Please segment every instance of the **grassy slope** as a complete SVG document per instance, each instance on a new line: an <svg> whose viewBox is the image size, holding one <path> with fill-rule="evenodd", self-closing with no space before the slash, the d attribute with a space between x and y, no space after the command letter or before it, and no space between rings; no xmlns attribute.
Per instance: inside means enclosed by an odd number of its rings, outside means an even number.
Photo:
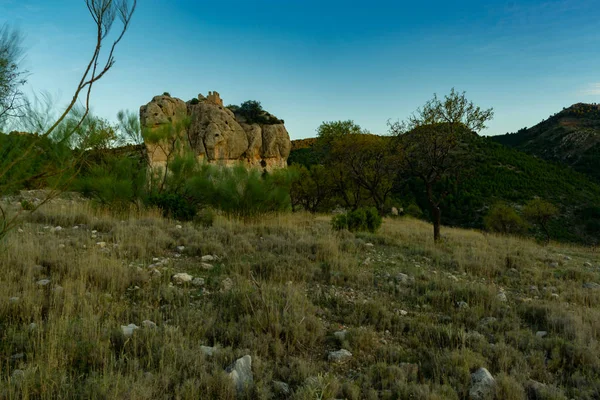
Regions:
<svg viewBox="0 0 600 400"><path fill-rule="evenodd" d="M244 354L252 355L255 387L246 394L248 398L278 398L272 380L288 382L294 399L328 398L371 399L382 398L457 399L466 397L473 368L488 367L498 381L498 399L523 399L532 379L547 385L538 392L542 399L597 398L600 394L600 289L583 289L583 283L600 281L600 255L591 249L555 244L543 248L530 241L447 228L443 244L433 245L430 225L411 219L385 220L380 234L332 234L325 216L295 215L272 216L251 224L219 218L212 228L176 227L176 223L150 214L124 219L94 212L82 204L57 203L34 216L8 238L0 254L0 324L1 396L29 398L234 398L234 391L223 369ZM206 280L204 288L171 285L171 275L184 271ZM327 361L328 352L342 347L354 353L350 362L338 365ZM123 338L119 326L134 323L141 327L144 320L155 321L157 329L138 329L130 339ZM210 271L201 267L200 256L214 253L221 258ZM156 258L169 261L158 268L162 276L153 278L148 267ZM203 356L200 345L219 346L214 357ZM350 332L345 340L334 339L333 333L343 327ZM35 283L44 277L52 280L46 288ZM232 290L222 290L226 277L233 282ZM469 304L468 310L456 307L461 300ZM535 336L541 330L549 332L545 339ZM496 297L504 289L508 302ZM65 229L53 232L48 228L59 225ZM186 246L179 258L176 246ZM95 244L106 241L105 250Z"/></svg>

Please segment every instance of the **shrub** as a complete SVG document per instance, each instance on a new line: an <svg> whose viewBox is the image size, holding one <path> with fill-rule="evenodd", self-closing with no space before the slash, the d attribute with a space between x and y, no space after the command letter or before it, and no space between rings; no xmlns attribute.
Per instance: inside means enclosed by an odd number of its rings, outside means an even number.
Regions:
<svg viewBox="0 0 600 400"><path fill-rule="evenodd" d="M199 100L198 98L194 98L190 100L190 104L193 105L199 104Z"/></svg>
<svg viewBox="0 0 600 400"><path fill-rule="evenodd" d="M148 203L150 206L154 206L160 209L165 217L169 217L175 219L185 221L190 221L197 215L197 207L182 195L177 193L158 193L156 194L152 194L148 199Z"/></svg>
<svg viewBox="0 0 600 400"><path fill-rule="evenodd" d="M491 231L507 234L523 234L527 229L527 223L518 215L514 209L507 205L502 203L496 203L490 210L488 214L485 218L485 224L487 229Z"/></svg>
<svg viewBox="0 0 600 400"><path fill-rule="evenodd" d="M404 209L405 214L411 216L415 218L420 218L423 216L423 212L419 206L413 203L409 205Z"/></svg>
<svg viewBox="0 0 600 400"><path fill-rule="evenodd" d="M374 207L362 208L343 214L334 217L331 222L333 230L339 230L346 229L352 232L367 231L374 233L378 230L382 223L382 218Z"/></svg>
<svg viewBox="0 0 600 400"><path fill-rule="evenodd" d="M170 93L168 92L163 92L163 96L166 96L171 97Z"/></svg>

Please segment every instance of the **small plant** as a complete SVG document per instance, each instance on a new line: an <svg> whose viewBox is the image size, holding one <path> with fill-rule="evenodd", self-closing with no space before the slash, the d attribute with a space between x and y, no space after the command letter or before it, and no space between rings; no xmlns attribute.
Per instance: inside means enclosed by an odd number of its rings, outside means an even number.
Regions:
<svg viewBox="0 0 600 400"><path fill-rule="evenodd" d="M163 95L164 96L172 97L171 96L169 92L164 92Z"/></svg>
<svg viewBox="0 0 600 400"><path fill-rule="evenodd" d="M194 98L190 100L190 104L193 105L195 105L199 104L199 100L198 98Z"/></svg>
<svg viewBox="0 0 600 400"><path fill-rule="evenodd" d="M492 207L485 219L486 228L491 231L506 234L523 234L527 229L527 223L518 215L514 209L507 205L502 203L498 203Z"/></svg>
<svg viewBox="0 0 600 400"><path fill-rule="evenodd" d="M175 193L162 193L158 194L154 194L149 197L148 202L150 206L154 206L160 209L165 217L169 217L175 219L185 221L189 221L193 220L197 213L197 208L192 204L182 195Z"/></svg>
<svg viewBox="0 0 600 400"><path fill-rule="evenodd" d="M343 214L338 215L332 219L331 223L334 230L339 230L346 229L352 232L367 231L374 233L379 229L382 223L382 218L374 207L362 208Z"/></svg>
<svg viewBox="0 0 600 400"><path fill-rule="evenodd" d="M31 201L27 200L22 200L20 203L23 210L28 211L33 211L35 208L35 206Z"/></svg>

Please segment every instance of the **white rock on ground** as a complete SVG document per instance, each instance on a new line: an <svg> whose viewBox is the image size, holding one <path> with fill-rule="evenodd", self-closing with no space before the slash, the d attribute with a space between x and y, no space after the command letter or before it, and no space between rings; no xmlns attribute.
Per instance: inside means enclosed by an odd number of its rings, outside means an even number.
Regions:
<svg viewBox="0 0 600 400"><path fill-rule="evenodd" d="M352 353L347 350L343 349L337 351L331 352L328 355L328 360L332 362L341 363L348 360L352 357Z"/></svg>
<svg viewBox="0 0 600 400"><path fill-rule="evenodd" d="M204 286L205 284L205 280L202 278L194 278L192 281L192 285L198 287Z"/></svg>
<svg viewBox="0 0 600 400"><path fill-rule="evenodd" d="M35 283L39 286L46 286L51 283L50 279L43 279L38 281Z"/></svg>
<svg viewBox="0 0 600 400"><path fill-rule="evenodd" d="M494 397L496 388L496 384L495 380L488 370L484 368L480 368L471 375L471 386L469 392L469 400L492 400Z"/></svg>
<svg viewBox="0 0 600 400"><path fill-rule="evenodd" d="M201 261L204 262L212 262L217 260L216 256L212 255L205 255L201 257Z"/></svg>
<svg viewBox="0 0 600 400"><path fill-rule="evenodd" d="M145 328L147 328L152 329L157 327L156 323L150 320L145 320L142 322L142 326Z"/></svg>
<svg viewBox="0 0 600 400"><path fill-rule="evenodd" d="M333 334L335 338L341 341L345 340L347 336L348 332L348 331L344 329L344 330L337 331Z"/></svg>
<svg viewBox="0 0 600 400"><path fill-rule="evenodd" d="M230 366L227 371L235 386L238 393L242 392L253 385L252 360L251 355L247 355L243 357L236 360L235 363Z"/></svg>
<svg viewBox="0 0 600 400"><path fill-rule="evenodd" d="M217 347L215 346L211 347L202 345L200 348L201 352L206 356L213 356L217 351Z"/></svg>
<svg viewBox="0 0 600 400"><path fill-rule="evenodd" d="M205 262L201 263L202 268L206 270L211 270L215 267L212 264L204 263Z"/></svg>
<svg viewBox="0 0 600 400"><path fill-rule="evenodd" d="M504 291L502 291L498 293L496 297L497 297L498 301L505 302L508 300L506 295Z"/></svg>
<svg viewBox="0 0 600 400"><path fill-rule="evenodd" d="M543 338L547 336L548 334L548 332L546 331L537 331L536 333L536 337L541 338Z"/></svg>
<svg viewBox="0 0 600 400"><path fill-rule="evenodd" d="M276 393L287 396L291 393L290 390L289 386L287 383L279 381L273 381L273 386L274 388Z"/></svg>
<svg viewBox="0 0 600 400"><path fill-rule="evenodd" d="M122 332L125 337L131 337L133 334L135 330L139 329L140 328L136 325L134 324L130 324L126 326L122 325L121 328Z"/></svg>
<svg viewBox="0 0 600 400"><path fill-rule="evenodd" d="M194 278L190 275L186 273L178 273L173 276L172 279L176 284L182 284L191 282L193 279Z"/></svg>

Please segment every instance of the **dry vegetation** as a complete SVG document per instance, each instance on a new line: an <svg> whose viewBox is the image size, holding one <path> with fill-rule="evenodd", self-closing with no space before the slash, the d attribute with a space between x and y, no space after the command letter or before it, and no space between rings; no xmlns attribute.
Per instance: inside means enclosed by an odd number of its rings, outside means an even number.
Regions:
<svg viewBox="0 0 600 400"><path fill-rule="evenodd" d="M591 249L554 244L542 247L531 241L464 230L444 229L444 240L435 246L428 223L406 218L385 220L379 234L333 233L328 217L303 214L272 215L260 221L246 222L219 217L211 228L179 223L151 213L114 216L77 201L59 201L33 214L0 245L0 398L236 398L236 391L225 369L240 356L251 355L254 383L239 398L348 399L462 399L468 396L472 371L485 366L496 378L496 399L536 399L597 398L600 394L600 284L600 255ZM353 353L344 363L328 362L328 353L342 348ZM204 281L175 284L172 275L185 272ZM216 255L212 270L202 263L201 256ZM125 336L121 326L138 325L132 336ZM217 347L213 355L207 355L204 346Z"/></svg>

